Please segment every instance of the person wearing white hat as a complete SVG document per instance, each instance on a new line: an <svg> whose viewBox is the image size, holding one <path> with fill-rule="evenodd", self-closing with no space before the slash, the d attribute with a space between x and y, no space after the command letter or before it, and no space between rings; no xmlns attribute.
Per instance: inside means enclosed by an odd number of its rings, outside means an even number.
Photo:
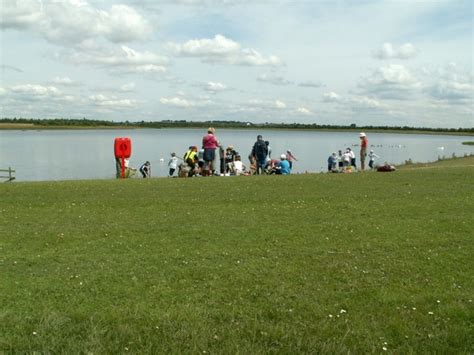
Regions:
<svg viewBox="0 0 474 355"><path fill-rule="evenodd" d="M360 135L360 141L361 139L360 148L361 146L360 153L360 157L361 171L364 171L365 169L365 159L367 155L368 140L366 134L363 132L361 132Z"/></svg>
<svg viewBox="0 0 474 355"><path fill-rule="evenodd" d="M287 161L287 157L285 154L281 154L280 159L280 161L276 167L276 169L275 173L277 174L286 175L290 174L291 170L291 169L288 159Z"/></svg>

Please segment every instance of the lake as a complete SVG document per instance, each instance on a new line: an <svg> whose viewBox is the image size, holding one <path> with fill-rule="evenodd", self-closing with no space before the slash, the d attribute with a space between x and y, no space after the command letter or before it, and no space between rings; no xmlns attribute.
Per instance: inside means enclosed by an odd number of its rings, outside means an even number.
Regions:
<svg viewBox="0 0 474 355"><path fill-rule="evenodd" d="M65 180L72 179L107 179L115 177L115 162L113 153L114 137L130 137L132 141L132 154L130 165L137 168L148 159L151 163L153 177L166 176L168 171L167 163L172 151L181 158L190 145L200 146L205 129L131 129L121 130L0 130L0 169L11 167L16 170L17 181ZM269 140L272 151L272 157L277 158L289 148L298 159L294 166L294 173L326 171L328 156L333 152L350 147L359 155L359 134L355 132L333 132L285 130L258 130L218 129L216 135L224 146L232 145L242 156L243 162L248 165L248 156L258 134L262 134L265 140ZM462 136L410 134L375 133L368 132L368 136L370 149L380 156L376 163L400 164L409 159L415 162L427 162L434 161L441 157L462 156L466 154L474 154L474 147L460 144L464 141L472 140L472 137Z"/></svg>

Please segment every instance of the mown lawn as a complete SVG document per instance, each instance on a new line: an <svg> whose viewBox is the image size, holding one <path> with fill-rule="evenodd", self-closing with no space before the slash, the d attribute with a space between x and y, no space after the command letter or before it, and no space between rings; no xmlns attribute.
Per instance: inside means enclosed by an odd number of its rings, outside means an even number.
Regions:
<svg viewBox="0 0 474 355"><path fill-rule="evenodd" d="M95 353L241 353L472 353L474 349L473 284L474 158L466 158L442 167L401 169L394 173L336 174L216 178L82 181L0 184L0 350L6 352Z"/></svg>

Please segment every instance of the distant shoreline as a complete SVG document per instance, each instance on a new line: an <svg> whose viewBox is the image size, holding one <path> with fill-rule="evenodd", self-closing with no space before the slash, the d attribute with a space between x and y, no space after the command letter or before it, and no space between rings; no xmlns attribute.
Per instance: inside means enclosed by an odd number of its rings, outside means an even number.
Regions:
<svg viewBox="0 0 474 355"><path fill-rule="evenodd" d="M336 128L296 127L260 127L262 126L223 127L215 126L220 130L280 130L303 131L338 132L359 132L363 129L365 132L376 133L411 134L441 135L460 136L474 136L474 132L462 132L440 131L436 131L408 129L378 129L356 128ZM208 125L200 126L187 127L179 126L148 127L129 125L116 125L110 126L100 125L96 126L86 125L39 125L31 123L0 123L0 130L120 130L127 129L131 130L150 129L205 129Z"/></svg>

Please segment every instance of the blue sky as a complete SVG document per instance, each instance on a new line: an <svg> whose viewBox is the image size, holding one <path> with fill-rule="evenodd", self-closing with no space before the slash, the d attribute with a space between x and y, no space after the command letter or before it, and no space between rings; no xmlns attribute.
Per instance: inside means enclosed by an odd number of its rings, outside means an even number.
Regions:
<svg viewBox="0 0 474 355"><path fill-rule="evenodd" d="M326 124L399 125L438 127L474 127L473 42L473 6L471 1L403 1L195 0L54 1L42 0L2 0L0 11L1 56L0 61L0 108L2 117L60 117L139 121L180 120L235 120L257 122L293 122Z"/></svg>

